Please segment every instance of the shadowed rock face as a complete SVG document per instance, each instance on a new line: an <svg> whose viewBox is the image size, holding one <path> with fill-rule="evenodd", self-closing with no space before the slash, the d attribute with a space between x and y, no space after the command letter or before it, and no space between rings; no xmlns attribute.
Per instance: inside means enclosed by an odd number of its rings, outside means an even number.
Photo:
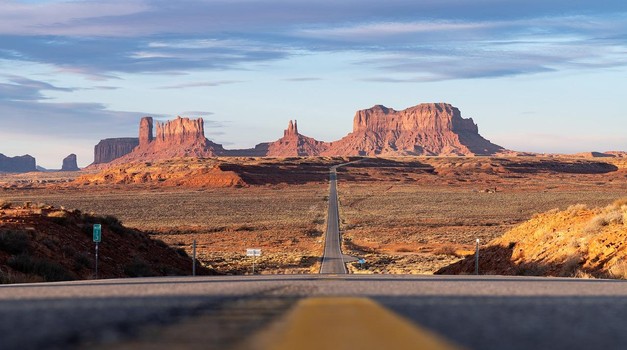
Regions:
<svg viewBox="0 0 627 350"><path fill-rule="evenodd" d="M63 160L62 167L61 171L76 171L80 170L78 167L77 162L77 158L76 154L71 154L64 158Z"/></svg>
<svg viewBox="0 0 627 350"><path fill-rule="evenodd" d="M108 163L129 153L136 147L139 145L139 139L135 138L111 138L102 140L94 147L94 164L101 164Z"/></svg>
<svg viewBox="0 0 627 350"><path fill-rule="evenodd" d="M35 158L29 155L20 156L12 157L8 157L3 154L0 154L0 171L7 172L18 172L16 173L36 171L36 162Z"/></svg>

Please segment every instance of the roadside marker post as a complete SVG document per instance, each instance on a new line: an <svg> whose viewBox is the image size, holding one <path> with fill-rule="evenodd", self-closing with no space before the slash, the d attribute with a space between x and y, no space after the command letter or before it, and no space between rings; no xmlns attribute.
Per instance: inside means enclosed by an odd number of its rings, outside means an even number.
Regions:
<svg viewBox="0 0 627 350"><path fill-rule="evenodd" d="M95 279L98 279L98 268L99 248L99 244L101 241L102 231L101 224L94 224L93 227L93 241L95 244Z"/></svg>
<svg viewBox="0 0 627 350"><path fill-rule="evenodd" d="M256 257L261 256L261 249L247 249L246 254L248 256L254 257L253 258L252 273L254 276L255 272L255 263Z"/></svg>
<svg viewBox="0 0 627 350"><path fill-rule="evenodd" d="M480 241L477 237L476 241L476 245L475 260L475 275L479 275L479 243Z"/></svg>
<svg viewBox="0 0 627 350"><path fill-rule="evenodd" d="M193 262L192 275L195 276L196 276L196 245L197 243L195 239L193 241L192 253L193 257Z"/></svg>
<svg viewBox="0 0 627 350"><path fill-rule="evenodd" d="M362 258L361 257L358 261L358 262L360 265L360 269L363 269L363 265L365 264L366 260Z"/></svg>

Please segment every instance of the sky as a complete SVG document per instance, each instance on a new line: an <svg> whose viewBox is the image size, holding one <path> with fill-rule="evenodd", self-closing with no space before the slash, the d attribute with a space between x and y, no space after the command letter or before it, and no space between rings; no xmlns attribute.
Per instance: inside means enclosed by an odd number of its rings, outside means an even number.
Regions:
<svg viewBox="0 0 627 350"><path fill-rule="evenodd" d="M137 136L140 117L149 115L163 121L177 116L204 117L206 137L229 148L246 148L280 138L290 119L297 119L300 133L324 141L335 141L351 131L354 112L380 104L399 110L426 102L448 102L460 109L463 117L473 117L484 137L508 149L546 153L571 153L589 151L627 150L627 115L624 101L627 96L627 2L623 0L385 0L284 0L26 1L0 0L0 153L10 156L31 154L43 168L60 168L63 157L75 152L81 167L93 162L93 146L104 138Z"/></svg>

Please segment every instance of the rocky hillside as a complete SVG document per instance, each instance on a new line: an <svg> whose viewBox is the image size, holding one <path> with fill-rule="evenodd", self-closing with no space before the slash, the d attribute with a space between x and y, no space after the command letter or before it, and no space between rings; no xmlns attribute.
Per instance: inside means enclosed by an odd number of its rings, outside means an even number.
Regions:
<svg viewBox="0 0 627 350"><path fill-rule="evenodd" d="M555 276L572 277L571 276L613 278L627 279L627 197L605 208L588 208L583 205L570 206L566 211L553 210L536 216L483 247L480 254L480 272L486 274ZM439 270L436 274L469 274L474 272L474 256L470 256L457 263Z"/></svg>
<svg viewBox="0 0 627 350"><path fill-rule="evenodd" d="M0 200L0 283L51 281L85 279L94 278L94 244L92 240L93 223L102 223L102 241L99 248L99 278L109 278L190 274L192 263L184 251L175 250L158 240L151 239L146 233L124 227L115 217L97 217L74 210L59 209L48 205L27 203L17 205ZM199 266L198 272L207 275L210 271Z"/></svg>

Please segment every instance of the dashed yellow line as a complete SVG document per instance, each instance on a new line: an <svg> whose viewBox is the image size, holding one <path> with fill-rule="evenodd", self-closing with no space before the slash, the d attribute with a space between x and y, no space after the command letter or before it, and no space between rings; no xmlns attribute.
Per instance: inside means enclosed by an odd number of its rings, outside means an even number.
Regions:
<svg viewBox="0 0 627 350"><path fill-rule="evenodd" d="M373 349L452 349L461 349L446 340L431 332L421 328L370 299L364 298L308 298L300 301L293 310L269 328L253 337L247 347L266 350L278 350L313 349L317 350L336 349L366 350Z"/></svg>

